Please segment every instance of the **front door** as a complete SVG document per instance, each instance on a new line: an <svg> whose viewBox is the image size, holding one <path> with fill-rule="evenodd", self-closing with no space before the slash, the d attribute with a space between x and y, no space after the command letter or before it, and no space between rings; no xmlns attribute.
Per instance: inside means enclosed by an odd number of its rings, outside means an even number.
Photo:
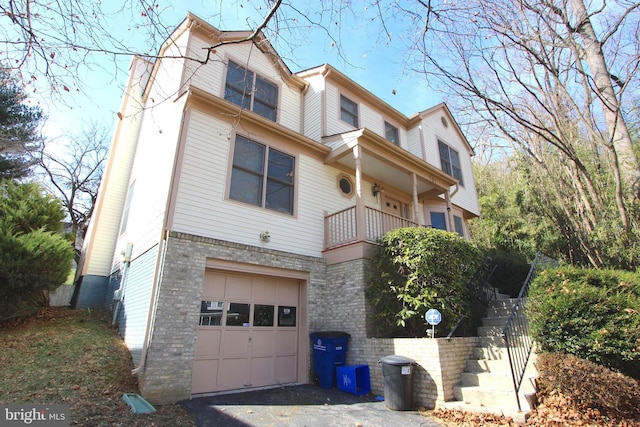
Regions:
<svg viewBox="0 0 640 427"><path fill-rule="evenodd" d="M383 212L392 214L396 216L408 219L408 205L396 199L383 195L382 200L382 208Z"/></svg>

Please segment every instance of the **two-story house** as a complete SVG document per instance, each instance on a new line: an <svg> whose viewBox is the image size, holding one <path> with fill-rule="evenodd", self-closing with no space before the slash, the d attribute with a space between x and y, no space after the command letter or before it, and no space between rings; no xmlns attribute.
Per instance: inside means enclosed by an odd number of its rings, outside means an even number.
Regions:
<svg viewBox="0 0 640 427"><path fill-rule="evenodd" d="M132 355L143 396L155 403L172 402L202 393L311 381L310 332L341 330L351 335L347 360L356 363L364 355L368 324L364 288L376 239L388 230L408 226L432 226L468 235L467 220L480 214L470 160L472 150L446 105L441 104L407 117L328 64L293 74L263 36L242 42L251 33L220 31L190 13L161 47L156 61L134 58L114 133L110 155L83 250L75 299L76 307L115 306L114 318Z"/></svg>

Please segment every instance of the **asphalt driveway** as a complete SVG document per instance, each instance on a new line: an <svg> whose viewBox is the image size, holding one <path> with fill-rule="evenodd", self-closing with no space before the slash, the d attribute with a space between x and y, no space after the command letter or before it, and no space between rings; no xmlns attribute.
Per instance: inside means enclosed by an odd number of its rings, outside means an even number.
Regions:
<svg viewBox="0 0 640 427"><path fill-rule="evenodd" d="M357 396L335 389L328 390L312 385L296 385L263 390L196 398L180 402L187 411L195 418L197 426L236 427L266 427L270 426L323 427L327 426L352 427L390 427L394 426L439 427L443 425L414 411L397 411L389 409L376 395Z"/></svg>

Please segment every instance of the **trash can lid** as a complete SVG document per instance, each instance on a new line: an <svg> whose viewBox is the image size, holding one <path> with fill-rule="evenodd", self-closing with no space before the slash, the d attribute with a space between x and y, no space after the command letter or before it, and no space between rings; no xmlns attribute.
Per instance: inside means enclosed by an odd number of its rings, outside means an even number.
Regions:
<svg viewBox="0 0 640 427"><path fill-rule="evenodd" d="M323 332L314 332L310 334L311 339L312 338L339 338L350 337L350 334L346 333L347 332L333 331L325 331Z"/></svg>
<svg viewBox="0 0 640 427"><path fill-rule="evenodd" d="M390 355L382 358L377 362L380 363L384 363L390 365L405 365L416 364L416 361L407 357L399 355Z"/></svg>

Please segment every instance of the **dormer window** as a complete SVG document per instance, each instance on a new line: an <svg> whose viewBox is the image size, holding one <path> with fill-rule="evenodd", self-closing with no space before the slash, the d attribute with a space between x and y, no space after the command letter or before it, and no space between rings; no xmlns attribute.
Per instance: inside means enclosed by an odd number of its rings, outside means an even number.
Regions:
<svg viewBox="0 0 640 427"><path fill-rule="evenodd" d="M441 163L441 168L444 172L458 180L460 185L464 187L464 184L459 156L458 152L441 141L438 141L438 145Z"/></svg>
<svg viewBox="0 0 640 427"><path fill-rule="evenodd" d="M358 127L358 108L356 103L341 95L340 97L341 119L356 128Z"/></svg>
<svg viewBox="0 0 640 427"><path fill-rule="evenodd" d="M250 110L270 120L275 121L277 116L278 92L278 87L260 76L229 60L227 72L224 96L225 99L245 109Z"/></svg>
<svg viewBox="0 0 640 427"><path fill-rule="evenodd" d="M389 141L396 145L399 145L399 135L398 128L385 121L385 138Z"/></svg>

